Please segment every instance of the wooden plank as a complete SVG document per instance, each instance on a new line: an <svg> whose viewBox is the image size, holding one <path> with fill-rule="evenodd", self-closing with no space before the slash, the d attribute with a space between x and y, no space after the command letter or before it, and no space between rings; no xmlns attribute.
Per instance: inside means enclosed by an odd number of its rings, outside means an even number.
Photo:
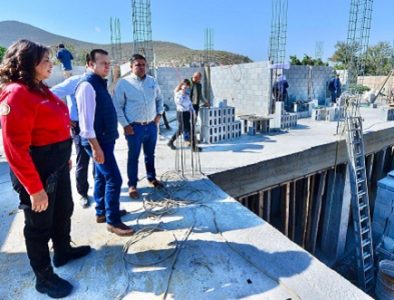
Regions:
<svg viewBox="0 0 394 300"><path fill-rule="evenodd" d="M289 182L285 184L284 189L285 190L284 195L284 233L288 238L289 232L289 214L290 196L290 182Z"/></svg>
<svg viewBox="0 0 394 300"><path fill-rule="evenodd" d="M291 184L291 188L290 205L290 237L294 242L295 237L296 217L296 197L297 191L296 189L297 181L293 181Z"/></svg>
<svg viewBox="0 0 394 300"><path fill-rule="evenodd" d="M304 200L303 206L302 221L302 230L301 245L304 249L305 247L305 242L307 230L308 211L309 207L310 194L311 176L308 176L306 180L306 186Z"/></svg>
<svg viewBox="0 0 394 300"><path fill-rule="evenodd" d="M258 203L259 201L258 213L259 217L263 218L264 208L264 191L259 191L259 199Z"/></svg>
<svg viewBox="0 0 394 300"><path fill-rule="evenodd" d="M265 220L269 223L270 223L270 219L271 201L271 189L270 189L266 191L266 194L264 206L264 220Z"/></svg>
<svg viewBox="0 0 394 300"><path fill-rule="evenodd" d="M315 209L311 226L312 226L311 239L310 250L313 255L315 253L317 237L319 227L319 223L321 214L322 206L322 202L323 196L325 192L325 186L326 182L327 170L322 173L320 177L318 190L317 195L315 202Z"/></svg>
<svg viewBox="0 0 394 300"><path fill-rule="evenodd" d="M309 203L308 212L307 225L306 227L307 229L305 237L305 247L308 248L310 247L311 226L312 224L312 212L314 201L314 192L315 188L316 174L312 175L311 176L310 191L308 205Z"/></svg>

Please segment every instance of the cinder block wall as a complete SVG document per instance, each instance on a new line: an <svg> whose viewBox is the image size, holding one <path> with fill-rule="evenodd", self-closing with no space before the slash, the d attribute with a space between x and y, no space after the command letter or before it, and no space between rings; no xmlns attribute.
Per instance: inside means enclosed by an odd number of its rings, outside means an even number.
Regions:
<svg viewBox="0 0 394 300"><path fill-rule="evenodd" d="M269 109L269 101L271 85L269 62L266 61L252 63L224 66L210 67L210 80L211 84L208 88L209 92L206 96L210 101L212 105L217 106L220 101L227 99L228 105L236 107L236 115L251 114L264 115L268 115ZM192 67L173 68L171 67L159 67L156 71L157 77L165 102L171 109L175 109L173 98L173 91L179 81L185 78L190 78L194 72L199 71L203 74L203 79L202 83L205 89L207 82L207 72L204 72L204 68ZM309 70L309 66L291 66L290 69L282 71L286 76L289 83L289 96L291 100L304 100L308 99L308 92ZM324 103L327 96L327 85L333 74L333 68L320 66L311 68L311 98L318 99L320 103Z"/></svg>
<svg viewBox="0 0 394 300"><path fill-rule="evenodd" d="M173 100L174 96L174 90L180 81L186 78L191 79L194 72L199 71L203 74L202 84L204 85L205 83L204 69L196 67L184 67L180 68L164 67L160 67L156 69L157 78L163 97L165 105L166 103L171 109L175 109L175 104Z"/></svg>
<svg viewBox="0 0 394 300"><path fill-rule="evenodd" d="M326 97L330 96L326 94L327 90L328 83L333 76L334 70L332 67L320 66L311 66L313 67L305 66L291 65L290 69L282 71L286 77L289 84L288 93L291 101L300 100L308 100L308 85L310 84L311 88L309 97L312 99L318 99L319 103L323 104ZM311 71L311 76L309 75Z"/></svg>
<svg viewBox="0 0 394 300"><path fill-rule="evenodd" d="M270 74L268 66L268 62L263 61L252 63L242 64L227 66L212 67L210 71L211 75L211 95L214 105L218 105L218 103L224 99L227 99L227 105L236 107L236 115L251 114L264 115L268 114L270 86Z"/></svg>

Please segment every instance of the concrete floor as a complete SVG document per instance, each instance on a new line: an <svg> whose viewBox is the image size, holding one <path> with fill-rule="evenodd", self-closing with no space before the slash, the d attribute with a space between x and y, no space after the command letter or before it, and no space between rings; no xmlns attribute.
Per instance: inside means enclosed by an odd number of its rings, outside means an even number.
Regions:
<svg viewBox="0 0 394 300"><path fill-rule="evenodd" d="M172 197L180 200L159 218L149 217L143 206L142 199L130 201L127 195L126 174L127 146L124 139L120 138L116 147L116 155L123 177L123 187L121 197L121 206L131 212L122 220L142 232L137 237L121 238L106 231L105 225L95 223L94 208L83 209L79 206L77 194L74 190L75 209L72 226L72 238L76 245L89 244L95 249L84 259L72 262L55 270L59 275L71 281L75 288L69 299L112 299L123 295L127 299L152 299L163 298L167 290L167 299L232 299L236 298L261 299L369 299L367 295L298 246L289 240L278 231L242 206L204 176L195 177L183 182L175 173L167 173L174 170L174 152L165 145L172 132L163 130L159 140L156 153L157 171L166 181ZM335 131L336 123L301 120L298 128L287 133L264 136L243 136L239 139L214 145L201 145L205 149L200 155L202 170L205 174L211 174L299 151L336 140ZM46 299L34 290L34 276L28 264L22 232L24 218L17 208L17 199L9 180L7 163L3 154L0 158L0 183L2 208L0 215L0 299ZM371 131L394 126L391 122L381 122L374 112L367 111L373 117L367 119L364 127ZM148 198L157 196L144 179L144 166L140 160L140 189ZM144 235L153 225L157 229ZM233 177L228 179L236 186L237 182ZM123 257L125 244L129 246ZM74 177L74 167L70 176Z"/></svg>

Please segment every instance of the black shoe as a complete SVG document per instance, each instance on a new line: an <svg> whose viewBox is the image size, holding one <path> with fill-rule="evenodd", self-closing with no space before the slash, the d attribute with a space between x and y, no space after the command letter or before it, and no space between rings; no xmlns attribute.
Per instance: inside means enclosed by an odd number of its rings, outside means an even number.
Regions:
<svg viewBox="0 0 394 300"><path fill-rule="evenodd" d="M62 298L67 296L72 292L73 286L67 281L61 278L53 272L52 266L40 271L35 271L36 277L36 290L41 293L46 294L51 298Z"/></svg>
<svg viewBox="0 0 394 300"><path fill-rule="evenodd" d="M91 205L90 204L88 196L81 196L80 200L79 201L82 207L83 208L87 208Z"/></svg>
<svg viewBox="0 0 394 300"><path fill-rule="evenodd" d="M167 144L172 150L176 150L176 146L174 145L173 141L170 140Z"/></svg>
<svg viewBox="0 0 394 300"><path fill-rule="evenodd" d="M192 149L193 152L202 152L202 148L197 146L194 146Z"/></svg>
<svg viewBox="0 0 394 300"><path fill-rule="evenodd" d="M70 246L70 247L64 250L56 250L55 248L55 251L53 259L53 263L55 267L59 267L65 265L68 261L80 258L87 255L91 250L91 246L84 246L76 247L74 248Z"/></svg>

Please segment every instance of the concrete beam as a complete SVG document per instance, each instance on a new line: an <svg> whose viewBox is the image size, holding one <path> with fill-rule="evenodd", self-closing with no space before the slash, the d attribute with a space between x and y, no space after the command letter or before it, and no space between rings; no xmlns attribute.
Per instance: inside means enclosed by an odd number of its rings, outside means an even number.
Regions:
<svg viewBox="0 0 394 300"><path fill-rule="evenodd" d="M343 138L339 142L337 151L337 143L335 142L317 146L300 152L259 162L254 164L225 171L209 175L209 178L222 188L225 192L229 194L233 197L238 197L302 177L331 167L335 165L335 161L339 164L348 162L346 143ZM390 145L394 145L394 127L364 134L365 155L380 151ZM236 183L232 180L227 180L230 178L236 179Z"/></svg>

